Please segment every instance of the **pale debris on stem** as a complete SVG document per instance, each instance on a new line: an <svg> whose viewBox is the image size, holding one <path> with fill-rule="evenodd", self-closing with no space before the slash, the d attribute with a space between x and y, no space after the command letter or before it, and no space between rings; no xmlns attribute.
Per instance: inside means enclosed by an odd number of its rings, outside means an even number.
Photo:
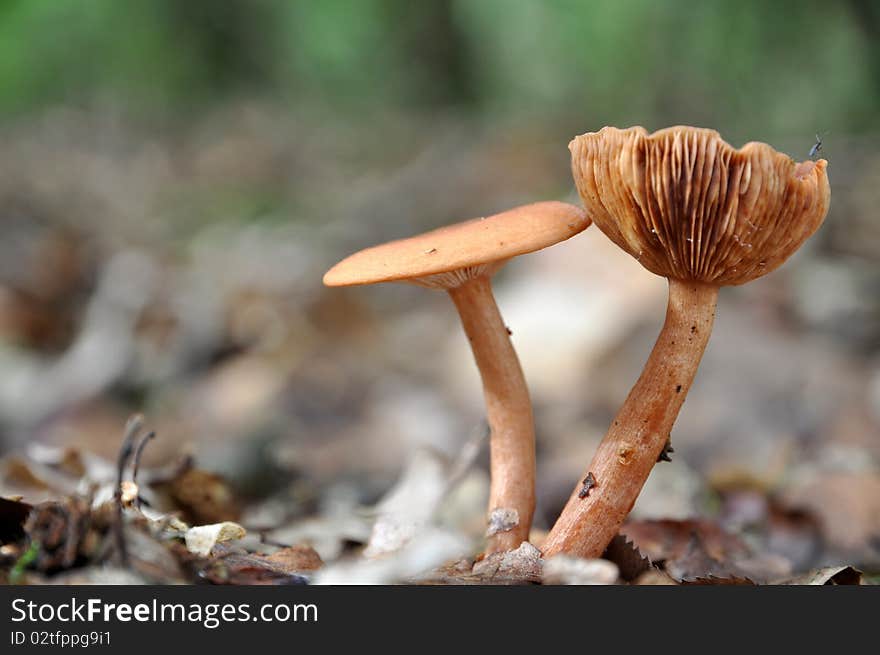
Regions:
<svg viewBox="0 0 880 655"><path fill-rule="evenodd" d="M508 508L496 508L491 511L488 521L488 527L485 536L490 537L498 533L510 531L519 525L519 514L516 509Z"/></svg>

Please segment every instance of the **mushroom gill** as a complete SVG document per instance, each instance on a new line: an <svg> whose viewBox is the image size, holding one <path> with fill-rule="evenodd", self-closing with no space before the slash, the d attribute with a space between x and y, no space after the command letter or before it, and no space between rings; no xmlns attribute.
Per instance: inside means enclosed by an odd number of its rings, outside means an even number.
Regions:
<svg viewBox="0 0 880 655"><path fill-rule="evenodd" d="M796 162L764 143L750 142L738 150L728 145L715 130L678 126L648 134L642 126L623 130L611 127L576 137L570 144L574 180L588 214L603 233L650 271L667 278L702 282L720 286L742 284L777 269L820 226L829 208L830 195L825 160Z"/></svg>

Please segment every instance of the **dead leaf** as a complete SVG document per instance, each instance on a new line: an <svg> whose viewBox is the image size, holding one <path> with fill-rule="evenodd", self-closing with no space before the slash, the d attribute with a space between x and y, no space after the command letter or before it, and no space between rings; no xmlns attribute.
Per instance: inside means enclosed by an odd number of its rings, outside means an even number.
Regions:
<svg viewBox="0 0 880 655"><path fill-rule="evenodd" d="M740 562L749 561L752 555L747 545L740 538L726 532L713 522L706 520L660 520L656 521L633 521L624 525L622 531L633 543L655 563L660 564L674 578L680 580L690 580L712 576L719 578L740 577L745 578L750 577L740 566Z"/></svg>
<svg viewBox="0 0 880 655"><path fill-rule="evenodd" d="M880 550L877 539L880 522L880 475L875 471L823 471L818 469L804 474L803 479L783 494L783 500L788 506L810 511L819 518L824 538L839 560L862 561L880 561Z"/></svg>
<svg viewBox="0 0 880 655"><path fill-rule="evenodd" d="M46 584L67 586L72 585L139 585L150 584L149 580L132 571L112 566L94 565L95 566L82 567L59 573L50 577L29 579L30 584Z"/></svg>
<svg viewBox="0 0 880 655"><path fill-rule="evenodd" d="M419 451L413 456L399 481L377 505L378 517L373 525L365 553L369 557L376 557L398 550L414 537L428 522L433 515L446 488L444 463L439 454L427 451Z"/></svg>
<svg viewBox="0 0 880 655"><path fill-rule="evenodd" d="M36 490L54 492L46 495L62 494L69 495L76 493L77 480L59 472L54 471L49 467L18 456L9 456L3 460L4 467L3 476L4 484L22 490ZM33 495L28 493L29 498Z"/></svg>
<svg viewBox="0 0 880 655"><path fill-rule="evenodd" d="M654 568L643 573L634 580L631 584L638 585L676 585L680 584L665 572L655 568Z"/></svg>
<svg viewBox="0 0 880 655"><path fill-rule="evenodd" d="M213 473L194 468L184 470L167 484L167 489L172 500L184 513L184 518L192 524L215 523L237 520L241 514L240 507L231 488L224 478Z"/></svg>
<svg viewBox="0 0 880 655"><path fill-rule="evenodd" d="M863 572L851 566L835 566L822 568L779 582L776 584L789 585L861 585Z"/></svg>
<svg viewBox="0 0 880 655"><path fill-rule="evenodd" d="M511 530L519 524L519 515L516 509L509 508L494 508L490 514L487 528L485 536L489 537L499 533Z"/></svg>
<svg viewBox="0 0 880 655"><path fill-rule="evenodd" d="M355 507L347 510L335 512L328 515L309 518L264 533L265 540L272 543L302 543L313 547L324 561L335 560L342 554L346 544L365 544L371 533L370 521L357 513Z"/></svg>
<svg viewBox="0 0 880 655"><path fill-rule="evenodd" d="M541 552L534 546L528 542L523 542L517 549L513 550L493 553L474 564L473 573L482 578L484 583L509 583L520 584L530 582L539 582L542 577L542 570L544 563L541 557Z"/></svg>
<svg viewBox="0 0 880 655"><path fill-rule="evenodd" d="M34 567L44 572L69 568L74 565L82 550L90 550L84 547L92 545L91 532L91 510L87 500L77 497L69 497L60 502L49 501L35 506L30 513L24 525L24 529L32 543L39 543L39 550Z"/></svg>
<svg viewBox="0 0 880 655"><path fill-rule="evenodd" d="M187 582L186 576L178 560L167 544L157 539L144 530L144 525L127 525L125 536L129 553L130 568L141 577L155 584L178 584Z"/></svg>
<svg viewBox="0 0 880 655"><path fill-rule="evenodd" d="M693 585L697 586L714 585L740 585L753 586L757 584L754 581L746 577L730 576L719 576L709 575L707 576L698 577L688 580L682 580L682 585Z"/></svg>
<svg viewBox="0 0 880 655"><path fill-rule="evenodd" d="M369 557L380 556L394 551L402 547L434 519L441 502L462 478L473 462L485 437L481 430L461 450L456 458L451 460L435 450L424 448L417 450L410 458L399 480L376 506L377 518L373 526L365 554Z"/></svg>
<svg viewBox="0 0 880 655"><path fill-rule="evenodd" d="M316 574L312 584L336 585L341 584L390 584L400 582L417 582L429 577L436 568L453 559L460 559L470 548L470 543L456 533L431 526L427 527L392 555L375 558L360 558L328 564Z"/></svg>
<svg viewBox="0 0 880 655"><path fill-rule="evenodd" d="M626 522L621 531L638 549L655 563L680 556L690 545L693 535L697 534L708 556L720 561L736 556L748 555L748 547L740 538L725 531L714 522L706 520L646 520Z"/></svg>
<svg viewBox="0 0 880 655"><path fill-rule="evenodd" d="M32 509L32 506L19 500L15 500L4 498L0 498L0 543L7 543L21 540L25 536L24 527L24 523Z"/></svg>
<svg viewBox="0 0 880 655"><path fill-rule="evenodd" d="M137 507L137 512L148 522L154 534L169 538L183 538L186 532L191 526L182 521L174 514L167 514L157 511L145 506Z"/></svg>
<svg viewBox="0 0 880 655"><path fill-rule="evenodd" d="M28 448L28 456L32 461L52 468L73 478L78 479L87 475L88 469L80 450L72 447L59 448L35 443Z"/></svg>
<svg viewBox="0 0 880 655"><path fill-rule="evenodd" d="M736 565L731 562L724 563L710 555L699 533L693 531L685 549L672 558L668 558L665 563L665 569L673 578L683 581L710 578L719 578L738 577L734 571Z"/></svg>
<svg viewBox="0 0 880 655"><path fill-rule="evenodd" d="M254 555L246 553L223 553L220 546L221 555L212 559L199 570L198 576L214 584L235 585L291 585L308 584L308 579L301 575L294 574L268 561L265 556Z"/></svg>

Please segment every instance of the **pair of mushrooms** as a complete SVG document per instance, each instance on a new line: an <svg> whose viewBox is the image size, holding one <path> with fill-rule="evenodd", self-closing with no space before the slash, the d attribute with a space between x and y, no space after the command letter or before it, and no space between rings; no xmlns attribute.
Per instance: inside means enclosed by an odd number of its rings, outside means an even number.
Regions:
<svg viewBox="0 0 880 655"><path fill-rule="evenodd" d="M662 457L676 418L694 378L713 325L718 290L722 286L743 284L778 268L822 224L831 200L825 160L797 162L762 143L748 143L737 151L712 130L679 126L649 134L642 128L609 128L576 137L570 144L573 175L585 210L559 202L540 202L360 251L337 264L323 276L327 286L360 285L391 281L403 281L448 291L458 310L482 378L490 429L490 495L486 553L514 549L528 538L535 502L534 420L523 373L492 294L490 278L508 259L553 245L585 230L591 222L648 270L669 279L669 298L665 323L641 375L610 426L583 478L576 486L542 547L545 557L561 553L590 558L600 556L623 523L655 463Z"/></svg>

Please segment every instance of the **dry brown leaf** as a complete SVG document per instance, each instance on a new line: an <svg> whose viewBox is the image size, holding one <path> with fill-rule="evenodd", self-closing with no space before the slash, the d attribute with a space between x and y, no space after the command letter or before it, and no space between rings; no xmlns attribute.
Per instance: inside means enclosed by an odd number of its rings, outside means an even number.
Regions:
<svg viewBox="0 0 880 655"><path fill-rule="evenodd" d="M336 585L341 584L390 584L400 582L412 583L429 579L435 572L437 568L454 559L461 559L470 549L471 544L458 533L431 526L427 526L401 548L393 553L383 557L373 558L362 557L330 563L317 572L313 581L316 584Z"/></svg>
<svg viewBox="0 0 880 655"><path fill-rule="evenodd" d="M264 557L247 554L229 553L212 559L198 572L198 576L214 584L245 585L307 584L308 580L302 576L290 573L270 563Z"/></svg>
<svg viewBox="0 0 880 655"><path fill-rule="evenodd" d="M741 539L725 531L715 523L707 520L648 520L627 522L621 531L640 551L654 562L671 559L681 555L689 546L694 534L698 535L706 553L714 559L721 561L736 556L748 556L748 547Z"/></svg>
<svg viewBox="0 0 880 655"><path fill-rule="evenodd" d="M655 568L650 570L649 570L637 577L632 583L635 585L676 585L680 584L665 572Z"/></svg>
<svg viewBox="0 0 880 655"><path fill-rule="evenodd" d="M632 541L628 540L624 535L618 534L608 546L603 554L603 558L614 563L619 570L621 579L625 581L632 581L653 567L650 559L642 554Z"/></svg>
<svg viewBox="0 0 880 655"><path fill-rule="evenodd" d="M835 566L817 569L809 572L786 580L778 583L785 585L861 585L863 572L851 566Z"/></svg>
<svg viewBox="0 0 880 655"><path fill-rule="evenodd" d="M241 526L232 522L225 522L215 524L195 526L190 528L185 534L185 540L188 551L198 555L208 556L217 544L242 539L246 534L246 530Z"/></svg>
<svg viewBox="0 0 880 655"><path fill-rule="evenodd" d="M706 576L698 577L688 580L682 580L682 585L708 586L706 585L736 585L755 586L757 583L750 579L745 577L733 576L721 576L710 575Z"/></svg>

